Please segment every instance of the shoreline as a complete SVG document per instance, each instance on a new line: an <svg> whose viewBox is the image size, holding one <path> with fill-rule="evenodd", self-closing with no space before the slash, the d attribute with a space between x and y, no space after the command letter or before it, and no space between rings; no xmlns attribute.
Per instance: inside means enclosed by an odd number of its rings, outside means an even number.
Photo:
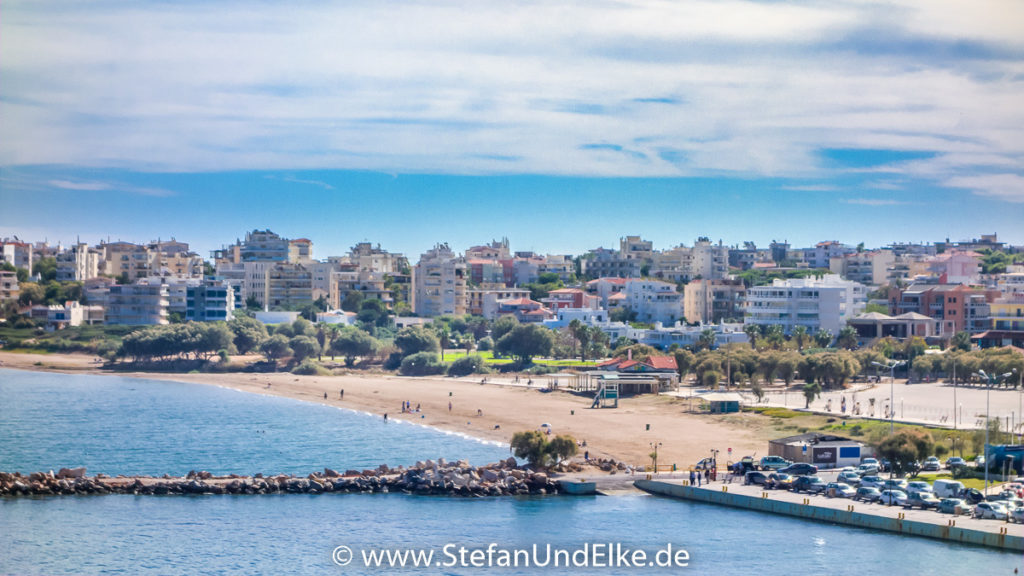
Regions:
<svg viewBox="0 0 1024 576"><path fill-rule="evenodd" d="M751 421L753 415L712 416L687 413L685 400L657 395L624 397L618 409L591 409L590 397L565 391L543 392L539 389L496 382L482 385L477 378L417 378L378 373L325 376L298 376L287 372L267 373L194 373L118 372L100 369L92 355L15 353L0 351L0 367L41 372L70 373L149 379L211 385L243 392L284 397L341 408L416 424L486 442L507 446L514 432L539 429L542 423L551 423L552 435L567 434L588 445L578 454L588 450L591 458L612 459L634 465L650 464L653 445L658 444L659 464L675 464L683 469L709 454L710 449L725 451L732 447L734 458L749 454L767 454L767 438L759 434L765 427ZM421 412L402 413L400 408L405 401Z"/></svg>

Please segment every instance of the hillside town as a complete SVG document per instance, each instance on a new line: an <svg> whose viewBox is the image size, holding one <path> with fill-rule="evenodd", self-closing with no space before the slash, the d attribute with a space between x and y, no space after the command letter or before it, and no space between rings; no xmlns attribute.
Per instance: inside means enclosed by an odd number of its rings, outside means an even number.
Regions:
<svg viewBox="0 0 1024 576"><path fill-rule="evenodd" d="M83 325L149 326L186 322L229 321L243 309L266 325L293 321L300 316L327 324L358 325L364 302L371 301L400 328L447 316L470 316L492 321L505 316L558 331L575 322L600 330L613 343L627 340L661 350L749 342L759 331L780 330L785 336L806 335L827 346L854 339L859 346L887 337L898 339L921 338L930 345L945 346L959 334L977 348L1024 345L1024 247L1006 245L993 234L969 241L890 245L872 249L827 240L810 247L794 247L781 240L760 248L750 241L733 247L700 236L692 244L658 249L640 236L620 237L617 248L595 248L579 256L513 251L507 238L459 251L439 242L414 260L365 241L355 244L347 254L315 258L313 240L284 238L270 230L253 230L204 258L181 241L75 243L68 246L5 237L0 244L0 299L8 326L33 326L49 331Z"/></svg>

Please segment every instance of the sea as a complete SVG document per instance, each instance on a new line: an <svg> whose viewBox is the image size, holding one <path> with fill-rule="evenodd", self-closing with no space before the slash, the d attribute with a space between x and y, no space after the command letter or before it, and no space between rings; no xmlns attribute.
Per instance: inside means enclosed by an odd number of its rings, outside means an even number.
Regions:
<svg viewBox="0 0 1024 576"><path fill-rule="evenodd" d="M385 494L322 494L246 496L67 496L0 499L0 574L509 574L664 574L779 573L835 575L875 573L938 574L1024 574L1024 555L646 495L471 498ZM340 408L210 386L122 377L41 373L0 369L0 470L30 472L86 465L89 473L179 475L198 469L220 474L287 473L302 475L328 467L339 470L415 464L417 460L444 458L482 464L509 457L508 446Z"/></svg>

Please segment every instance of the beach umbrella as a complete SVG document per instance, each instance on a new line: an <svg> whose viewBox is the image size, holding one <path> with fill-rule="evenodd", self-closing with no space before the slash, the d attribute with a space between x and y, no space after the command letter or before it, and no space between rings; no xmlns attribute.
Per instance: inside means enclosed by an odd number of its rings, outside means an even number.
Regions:
<svg viewBox="0 0 1024 576"><path fill-rule="evenodd" d="M552 426L548 423L542 423L540 427L544 428L545 427L550 427Z"/></svg>

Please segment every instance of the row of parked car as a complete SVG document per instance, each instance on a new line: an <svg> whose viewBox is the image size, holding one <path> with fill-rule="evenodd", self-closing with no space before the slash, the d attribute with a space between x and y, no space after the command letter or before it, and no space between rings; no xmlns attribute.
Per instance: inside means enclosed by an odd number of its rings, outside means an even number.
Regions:
<svg viewBox="0 0 1024 576"><path fill-rule="evenodd" d="M834 482L827 482L817 475L817 468L812 465L799 463L784 467L777 471L753 470L745 474L744 483L761 485L768 489L782 489L799 493L820 494L834 498L847 498L857 501L913 508L932 509L945 513L1024 522L1024 483L1008 485L997 495L986 498L980 491L966 488L960 481L944 479L935 480L934 485L924 481L910 481L900 478L884 478L878 475L880 463L873 459L865 459L859 467L843 468Z"/></svg>

